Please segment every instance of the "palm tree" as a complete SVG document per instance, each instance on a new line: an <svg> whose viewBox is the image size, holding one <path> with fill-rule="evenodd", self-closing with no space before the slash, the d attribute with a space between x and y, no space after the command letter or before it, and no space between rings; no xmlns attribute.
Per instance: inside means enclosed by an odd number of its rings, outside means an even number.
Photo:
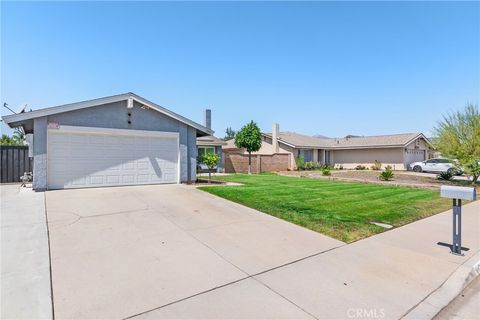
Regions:
<svg viewBox="0 0 480 320"><path fill-rule="evenodd" d="M12 138L15 142L16 145L24 145L25 141L25 133L20 129L15 129L15 131Z"/></svg>

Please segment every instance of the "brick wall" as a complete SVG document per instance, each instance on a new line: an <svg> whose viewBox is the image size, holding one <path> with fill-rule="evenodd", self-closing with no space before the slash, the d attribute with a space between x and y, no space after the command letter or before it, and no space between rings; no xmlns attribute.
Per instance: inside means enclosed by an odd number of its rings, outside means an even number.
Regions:
<svg viewBox="0 0 480 320"><path fill-rule="evenodd" d="M286 153L279 153L271 155L252 155L252 162L251 164L252 172L257 173L261 172L284 171L288 170L289 160L290 155ZM248 155L239 150L231 151L223 152L224 167L226 173L244 173L248 172Z"/></svg>

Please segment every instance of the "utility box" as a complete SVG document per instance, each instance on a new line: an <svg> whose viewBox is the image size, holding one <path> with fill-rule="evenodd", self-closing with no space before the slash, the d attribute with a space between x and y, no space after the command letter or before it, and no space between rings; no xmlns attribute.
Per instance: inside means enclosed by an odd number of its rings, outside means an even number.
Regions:
<svg viewBox="0 0 480 320"><path fill-rule="evenodd" d="M475 188L468 187L448 186L441 186L441 192L440 196L444 198L456 199L467 200L473 201L476 200L476 192Z"/></svg>

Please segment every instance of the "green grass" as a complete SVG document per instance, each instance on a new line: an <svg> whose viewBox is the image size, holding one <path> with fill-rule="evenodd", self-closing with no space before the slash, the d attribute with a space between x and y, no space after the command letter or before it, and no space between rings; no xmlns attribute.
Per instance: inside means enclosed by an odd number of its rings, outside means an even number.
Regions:
<svg viewBox="0 0 480 320"><path fill-rule="evenodd" d="M386 223L397 227L422 218L450 209L451 202L439 197L439 191L425 189L389 186L363 183L356 183L280 176L272 174L240 175L216 176L216 180L235 182L245 184L240 186L206 186L199 189L258 210L343 241L350 242L384 231L386 229L371 224L372 221Z"/></svg>

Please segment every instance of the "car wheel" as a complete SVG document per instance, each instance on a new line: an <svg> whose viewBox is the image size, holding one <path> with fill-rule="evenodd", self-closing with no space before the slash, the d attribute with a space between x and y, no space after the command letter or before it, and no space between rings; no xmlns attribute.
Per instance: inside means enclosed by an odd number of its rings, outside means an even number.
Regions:
<svg viewBox="0 0 480 320"><path fill-rule="evenodd" d="M422 170L421 166L416 165L415 167L414 165L413 171L416 172L422 172Z"/></svg>

